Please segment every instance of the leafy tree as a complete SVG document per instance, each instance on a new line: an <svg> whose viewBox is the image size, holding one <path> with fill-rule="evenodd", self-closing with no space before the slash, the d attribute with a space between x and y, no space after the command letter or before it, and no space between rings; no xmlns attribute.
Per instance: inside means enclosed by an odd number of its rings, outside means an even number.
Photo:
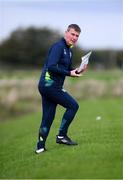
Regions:
<svg viewBox="0 0 123 180"><path fill-rule="evenodd" d="M50 46L53 43L63 36L58 31L52 30L46 27L42 28L28 27L30 28L23 29L25 28L20 28L11 33L10 37L2 42L1 41L0 48L0 63L3 64L14 66L22 67L26 67L26 68L31 66L33 67L37 67L41 68L41 67L44 63L45 57ZM93 50L93 52L90 58L90 61L89 66L92 68L103 68L107 69L116 67L123 68L123 51L105 50ZM78 46L77 46L72 50L74 51L73 56L73 66L77 66L77 64L80 64L81 58L81 56L88 52L86 49L86 51Z"/></svg>
<svg viewBox="0 0 123 180"><path fill-rule="evenodd" d="M121 69L123 69L123 49L122 51L120 50L117 56L117 66Z"/></svg>
<svg viewBox="0 0 123 180"><path fill-rule="evenodd" d="M33 27L31 27L27 29L18 29L12 33L10 37L1 44L0 49L0 61L1 61L8 64L17 65L23 65L28 66L32 65L36 66L41 65L43 64L44 58L46 54L47 50L51 44L59 38L62 36L56 31L53 31L47 28L37 29Z"/></svg>

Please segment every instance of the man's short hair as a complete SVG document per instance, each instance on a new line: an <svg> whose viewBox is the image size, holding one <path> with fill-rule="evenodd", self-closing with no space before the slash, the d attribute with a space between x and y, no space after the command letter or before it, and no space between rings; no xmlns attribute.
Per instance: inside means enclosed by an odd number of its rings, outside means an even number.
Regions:
<svg viewBox="0 0 123 180"><path fill-rule="evenodd" d="M68 32L71 28L75 30L75 31L80 33L81 32L81 28L76 24L70 24L67 29Z"/></svg>

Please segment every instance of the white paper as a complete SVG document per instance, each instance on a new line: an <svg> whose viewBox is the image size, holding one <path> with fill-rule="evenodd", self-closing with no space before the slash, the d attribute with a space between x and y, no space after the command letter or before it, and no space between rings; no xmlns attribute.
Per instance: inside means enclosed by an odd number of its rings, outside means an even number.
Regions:
<svg viewBox="0 0 123 180"><path fill-rule="evenodd" d="M78 72L80 72L84 69L85 65L88 65L90 56L92 52L91 50L90 52L85 55L81 57L81 61L82 60L80 65L77 71Z"/></svg>

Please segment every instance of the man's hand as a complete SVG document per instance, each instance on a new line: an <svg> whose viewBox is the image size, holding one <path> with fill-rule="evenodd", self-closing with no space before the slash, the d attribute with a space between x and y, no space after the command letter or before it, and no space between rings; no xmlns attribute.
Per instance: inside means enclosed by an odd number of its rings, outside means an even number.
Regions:
<svg viewBox="0 0 123 180"><path fill-rule="evenodd" d="M79 72L79 74L76 73L77 69L70 71L70 76L74 77L78 77L82 76Z"/></svg>
<svg viewBox="0 0 123 180"><path fill-rule="evenodd" d="M82 71L78 72L78 69L76 69L76 73L79 74L80 74L86 71L87 69L87 65L84 65L84 69L83 67Z"/></svg>

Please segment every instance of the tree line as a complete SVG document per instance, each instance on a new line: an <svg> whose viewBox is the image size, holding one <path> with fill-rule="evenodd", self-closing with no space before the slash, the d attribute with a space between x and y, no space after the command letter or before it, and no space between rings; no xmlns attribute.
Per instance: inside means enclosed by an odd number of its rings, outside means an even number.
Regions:
<svg viewBox="0 0 123 180"><path fill-rule="evenodd" d="M59 32L46 27L40 28L30 27L25 29L23 28L19 28L12 32L11 35L0 43L0 62L1 66L4 65L15 67L29 67L40 68L43 66L47 52L47 51L52 43L53 43L62 37L63 35L59 33ZM105 68L103 69L116 68L123 68L123 50L93 50L92 57L91 55L90 62L90 67L92 68L96 68L100 69ZM74 55L73 58L76 61L73 61L73 66L79 65L81 56L85 54L85 53L89 51L78 46L77 46L73 48Z"/></svg>

